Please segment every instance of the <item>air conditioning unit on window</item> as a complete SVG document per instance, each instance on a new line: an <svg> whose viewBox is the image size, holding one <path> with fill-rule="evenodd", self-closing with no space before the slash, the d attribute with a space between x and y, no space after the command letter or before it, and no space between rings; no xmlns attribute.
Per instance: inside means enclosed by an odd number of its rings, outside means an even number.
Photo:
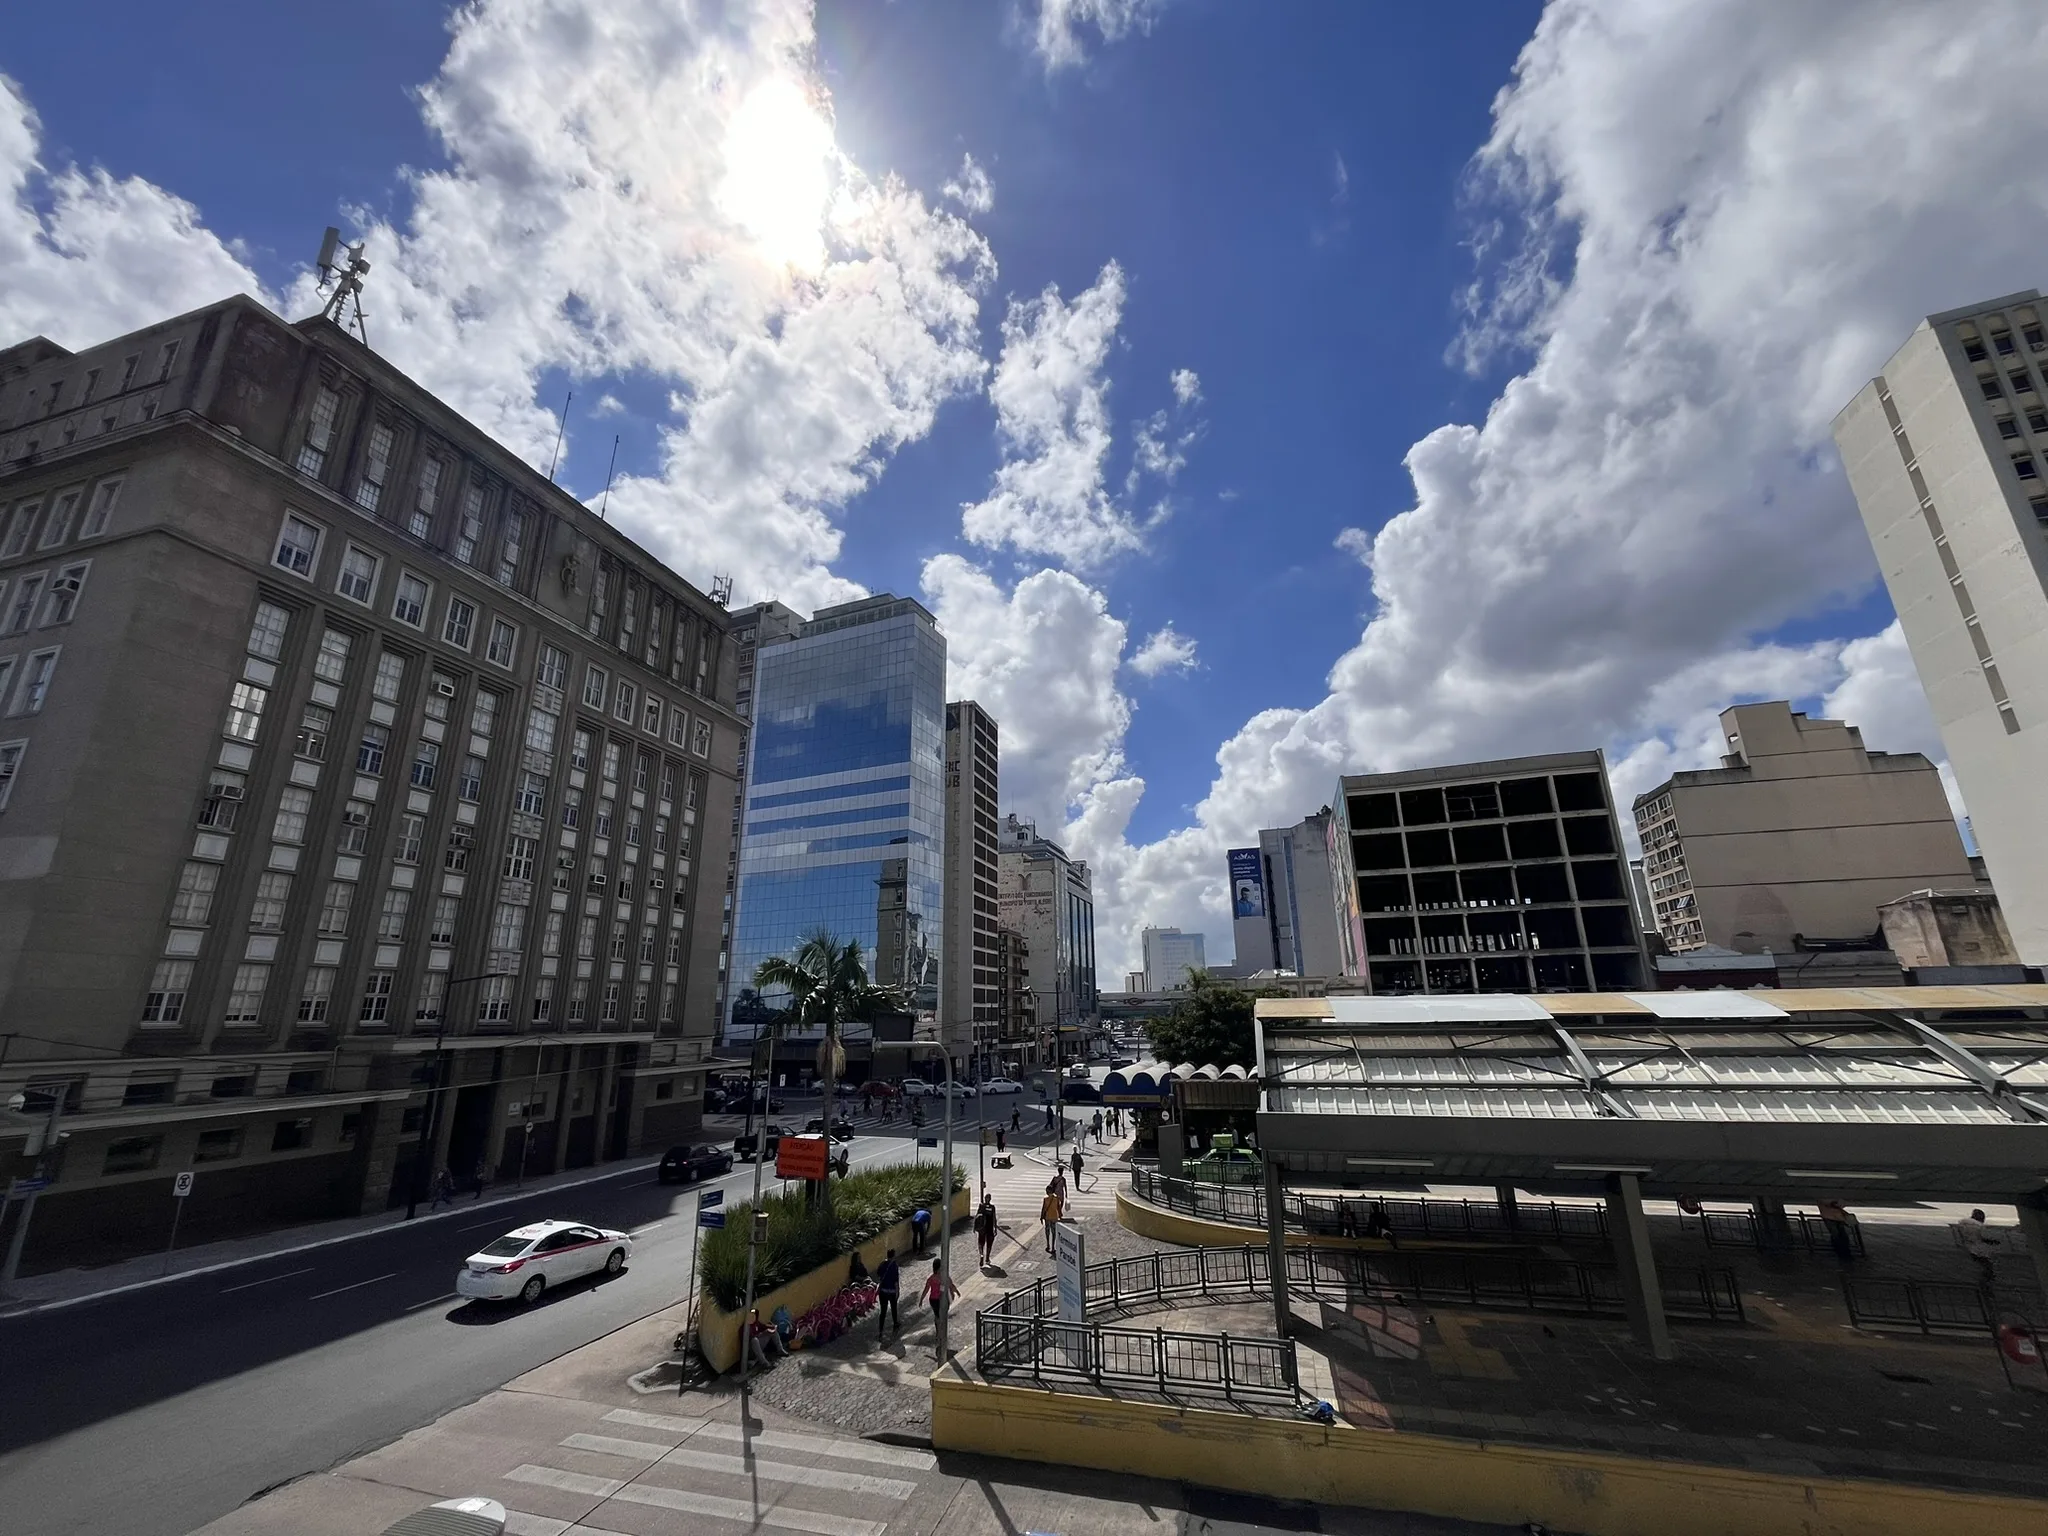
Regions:
<svg viewBox="0 0 2048 1536"><path fill-rule="evenodd" d="M433 679L434 691L442 696L452 698L457 694L457 688L453 680L441 675L436 675Z"/></svg>
<svg viewBox="0 0 2048 1536"><path fill-rule="evenodd" d="M665 882L662 877L656 876L649 879L649 890L660 890L665 888Z"/></svg>
<svg viewBox="0 0 2048 1536"><path fill-rule="evenodd" d="M237 802L245 799L245 789L244 785L222 783L213 786L213 796L219 800Z"/></svg>
<svg viewBox="0 0 2048 1536"><path fill-rule="evenodd" d="M573 851L563 850L558 853L558 867L565 868L573 868L576 861L576 856Z"/></svg>
<svg viewBox="0 0 2048 1536"><path fill-rule="evenodd" d="M588 876L588 888L593 891L602 891L608 886L608 877L601 873L593 873Z"/></svg>

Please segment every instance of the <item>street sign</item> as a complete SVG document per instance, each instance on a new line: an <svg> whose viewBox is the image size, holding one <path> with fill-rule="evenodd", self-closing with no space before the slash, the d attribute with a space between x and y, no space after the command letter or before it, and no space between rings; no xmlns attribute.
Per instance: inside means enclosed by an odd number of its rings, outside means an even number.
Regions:
<svg viewBox="0 0 2048 1536"><path fill-rule="evenodd" d="M808 1135L794 1137L786 1135L779 1139L775 1171L778 1178L823 1180L827 1177L829 1156L827 1143L824 1137Z"/></svg>
<svg viewBox="0 0 2048 1536"><path fill-rule="evenodd" d="M1077 1224L1062 1220L1054 1229L1059 1315L1064 1322L1085 1323L1085 1240Z"/></svg>
<svg viewBox="0 0 2048 1536"><path fill-rule="evenodd" d="M721 1229L725 1226L726 1220L725 1212L720 1209L713 1208L699 1211L698 1224L701 1228L714 1229Z"/></svg>
<svg viewBox="0 0 2048 1536"><path fill-rule="evenodd" d="M940 1144L939 1137L919 1137L916 1144L921 1148L937 1148Z"/></svg>
<svg viewBox="0 0 2048 1536"><path fill-rule="evenodd" d="M14 1178L9 1185L9 1197L23 1196L40 1191L48 1187L52 1181L47 1177Z"/></svg>
<svg viewBox="0 0 2048 1536"><path fill-rule="evenodd" d="M195 1176L192 1171L184 1171L176 1174L174 1180L173 1194L175 1198L182 1199L188 1197L193 1191Z"/></svg>
<svg viewBox="0 0 2048 1536"><path fill-rule="evenodd" d="M706 1208L720 1206L724 1203L725 1192L721 1189L700 1190L698 1198L700 1210Z"/></svg>

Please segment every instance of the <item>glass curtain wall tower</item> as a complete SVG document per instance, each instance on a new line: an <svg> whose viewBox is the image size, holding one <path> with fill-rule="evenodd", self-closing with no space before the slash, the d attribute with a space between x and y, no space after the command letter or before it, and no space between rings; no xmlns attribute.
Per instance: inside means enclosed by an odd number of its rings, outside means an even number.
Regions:
<svg viewBox="0 0 2048 1536"><path fill-rule="evenodd" d="M817 929L861 944L873 983L902 991L914 1013L928 1018L938 1009L943 938L945 643L931 614L914 601L883 595L819 611L793 638L759 647L756 663L753 731L733 941L727 1043L752 1041L788 1002L778 994L757 994L750 979L761 960L790 952ZM845 1031L850 1044L868 1039L864 1026Z"/></svg>

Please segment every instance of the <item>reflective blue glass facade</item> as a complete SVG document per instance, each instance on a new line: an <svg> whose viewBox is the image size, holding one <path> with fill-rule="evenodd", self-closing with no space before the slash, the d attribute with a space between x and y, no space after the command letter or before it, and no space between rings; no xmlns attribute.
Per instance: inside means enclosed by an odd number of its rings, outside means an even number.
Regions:
<svg viewBox="0 0 2048 1536"><path fill-rule="evenodd" d="M755 996L750 979L760 960L788 952L818 928L861 943L874 983L901 988L924 1015L938 1008L943 923L945 642L928 613L912 600L878 597L819 612L797 637L759 650L728 990L732 999L725 1037L730 1043L752 1039L766 1008L779 1008L784 998Z"/></svg>

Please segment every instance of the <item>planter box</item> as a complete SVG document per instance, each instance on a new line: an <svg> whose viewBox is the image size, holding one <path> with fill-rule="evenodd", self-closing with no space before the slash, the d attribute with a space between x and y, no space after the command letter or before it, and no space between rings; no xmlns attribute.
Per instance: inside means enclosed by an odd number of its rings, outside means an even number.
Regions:
<svg viewBox="0 0 2048 1536"><path fill-rule="evenodd" d="M755 1306L765 1321L779 1307L785 1307L797 1318L844 1287L850 1272L850 1255L844 1253L824 1265L756 1298ZM700 1296L699 1347L707 1363L722 1374L739 1364L743 1313L722 1311L706 1289ZM889 1249L896 1249L900 1259L911 1250L911 1224L907 1219L859 1245L858 1250L871 1275ZM956 1232L971 1215L970 1191L961 1188L954 1194L953 1221ZM923 1284L922 1275L913 1280L906 1268L905 1287L907 1295ZM932 1236L933 1255L937 1252L938 1222L935 1214Z"/></svg>

